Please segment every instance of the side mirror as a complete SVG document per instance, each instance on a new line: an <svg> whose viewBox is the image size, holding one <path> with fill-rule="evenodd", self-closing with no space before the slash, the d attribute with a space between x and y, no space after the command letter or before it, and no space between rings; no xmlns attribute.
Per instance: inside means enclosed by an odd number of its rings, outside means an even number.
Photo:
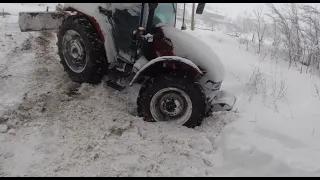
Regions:
<svg viewBox="0 0 320 180"><path fill-rule="evenodd" d="M196 10L196 14L202 14L204 10L205 6L205 3L198 3L197 9Z"/></svg>
<svg viewBox="0 0 320 180"><path fill-rule="evenodd" d="M186 24L184 24L181 26L181 30L186 30L187 28Z"/></svg>

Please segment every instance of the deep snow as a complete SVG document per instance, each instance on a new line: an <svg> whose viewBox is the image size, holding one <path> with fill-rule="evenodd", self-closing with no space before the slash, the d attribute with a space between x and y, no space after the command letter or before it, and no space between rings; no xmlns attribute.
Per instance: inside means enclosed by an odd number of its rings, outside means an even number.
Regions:
<svg viewBox="0 0 320 180"><path fill-rule="evenodd" d="M216 112L212 117L205 119L201 126L194 129L160 123L148 123L135 116L136 97L139 84L119 92L102 84L95 86L85 84L79 85L70 81L59 62L56 45L56 35L48 33L20 33L15 15L0 19L0 124L8 126L12 133L0 133L0 176L316 176L320 176L319 114L320 97L319 92L320 85L319 78L310 74L302 74L294 68L288 69L286 63L267 60L261 61L259 57L247 51L234 38L215 31L196 30L190 33L209 45L222 60L227 74L221 88L236 93L237 99L233 112ZM15 4L16 9L22 9L19 4Z"/></svg>

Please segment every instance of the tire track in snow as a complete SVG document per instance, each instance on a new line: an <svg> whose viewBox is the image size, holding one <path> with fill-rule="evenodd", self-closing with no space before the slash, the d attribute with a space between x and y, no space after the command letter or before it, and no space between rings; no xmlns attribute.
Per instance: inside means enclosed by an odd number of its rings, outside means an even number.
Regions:
<svg viewBox="0 0 320 180"><path fill-rule="evenodd" d="M23 93L27 91L32 85L32 81L29 77L32 70L33 63L32 62L32 50L30 42L32 41L33 37L32 35L22 36L17 35L17 40L15 39L11 40L14 42L9 41L8 45L16 44L11 51L6 54L3 59L4 66L0 71L0 99L1 103L0 110L0 117L2 116L4 111L10 109L11 105L13 109L14 109L18 103L22 101ZM19 40L21 41L19 44Z"/></svg>

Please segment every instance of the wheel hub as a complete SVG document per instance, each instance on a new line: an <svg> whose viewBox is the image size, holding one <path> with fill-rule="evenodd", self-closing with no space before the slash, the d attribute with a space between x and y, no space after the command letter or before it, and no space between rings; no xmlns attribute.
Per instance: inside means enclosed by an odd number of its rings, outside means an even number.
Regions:
<svg viewBox="0 0 320 180"><path fill-rule="evenodd" d="M79 42L75 40L72 40L70 43L70 47L69 52L72 56L73 58L78 59L83 54L83 50Z"/></svg>
<svg viewBox="0 0 320 180"><path fill-rule="evenodd" d="M165 114L166 115L171 116L175 116L179 115L182 111L184 107L184 103L182 98L178 95L174 93L170 93L163 96L160 101L160 108L161 112Z"/></svg>
<svg viewBox="0 0 320 180"><path fill-rule="evenodd" d="M63 54L66 63L71 70L77 73L81 73L85 68L87 63L87 54L85 50L85 46L82 38L79 33L73 30L68 30L65 34L63 38L62 45Z"/></svg>
<svg viewBox="0 0 320 180"><path fill-rule="evenodd" d="M183 91L177 88L172 87L168 87L158 91L152 98L150 104L150 111L152 116L155 121L162 121L171 122L175 124L181 125L188 121L188 120L191 116L192 112L192 102L188 95Z"/></svg>

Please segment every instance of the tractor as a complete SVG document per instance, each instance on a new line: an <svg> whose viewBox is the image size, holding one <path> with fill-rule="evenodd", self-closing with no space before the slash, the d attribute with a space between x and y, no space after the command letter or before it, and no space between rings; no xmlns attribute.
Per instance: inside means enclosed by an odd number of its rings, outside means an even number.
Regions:
<svg viewBox="0 0 320 180"><path fill-rule="evenodd" d="M156 122L164 122L187 126L191 128L200 125L204 118L211 115L215 108L224 111L230 111L234 106L236 99L232 93L220 89L225 71L220 59L209 46L192 35L184 31L186 27L184 23L180 29L176 28L177 3L65 3L64 5L58 4L55 11L31 12L19 12L19 27L22 32L35 31L57 31L57 44L62 66L73 82L96 84L103 82L110 87L120 91L131 86L135 83L142 84L137 99L137 107L138 115L147 121ZM202 14L206 3L198 3L196 13Z"/></svg>

